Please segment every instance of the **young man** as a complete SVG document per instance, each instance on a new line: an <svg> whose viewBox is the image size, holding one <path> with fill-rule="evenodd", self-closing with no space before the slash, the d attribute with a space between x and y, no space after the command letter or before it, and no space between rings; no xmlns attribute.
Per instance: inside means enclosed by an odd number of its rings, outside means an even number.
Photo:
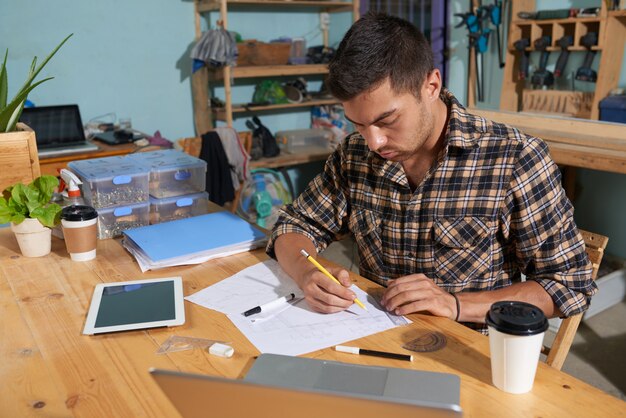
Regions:
<svg viewBox="0 0 626 418"><path fill-rule="evenodd" d="M596 289L582 239L573 221L573 209L560 184L560 175L543 141L525 135L511 127L468 114L451 93L443 88L440 73L433 65L432 51L424 37L412 24L400 19L380 14L368 14L354 24L343 39L329 68L328 87L343 104L346 116L358 129L330 156L323 171L293 203L285 208L274 228L267 249L304 292L308 304L317 311L331 313L351 307L354 296L346 270L332 270L343 286L329 280L299 253L302 248L314 256L331 242L352 231L359 249L361 275L387 287L381 305L398 314L425 312L457 320L486 333L485 316L492 303L503 300L525 301L540 307L547 316L568 316L586 310Z"/></svg>

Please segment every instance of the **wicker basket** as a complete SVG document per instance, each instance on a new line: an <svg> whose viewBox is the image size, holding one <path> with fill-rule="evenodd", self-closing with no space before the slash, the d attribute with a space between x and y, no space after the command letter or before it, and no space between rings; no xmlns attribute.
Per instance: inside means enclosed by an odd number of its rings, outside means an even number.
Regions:
<svg viewBox="0 0 626 418"><path fill-rule="evenodd" d="M286 42L268 43L260 42L253 40L249 40L242 43L237 44L238 51L237 66L279 65L283 65L288 64L290 53L291 44Z"/></svg>

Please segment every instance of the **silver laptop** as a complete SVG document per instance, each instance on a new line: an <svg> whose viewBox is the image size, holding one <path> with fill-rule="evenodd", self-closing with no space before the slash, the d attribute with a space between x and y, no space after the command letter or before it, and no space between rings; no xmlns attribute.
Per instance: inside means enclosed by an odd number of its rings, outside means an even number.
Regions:
<svg viewBox="0 0 626 418"><path fill-rule="evenodd" d="M304 418L310 417L331 416L370 418L390 417L399 418L422 416L431 417L461 417L462 413L459 405L460 395L460 379L456 375L391 368L358 365L313 359L267 354L261 354L243 381L153 369L150 373L183 417L200 417L208 414L223 417L283 417L296 416Z"/></svg>
<svg viewBox="0 0 626 418"><path fill-rule="evenodd" d="M96 145L86 140L78 105L74 104L70 105L46 106L28 108L24 108L19 121L26 123L29 127L35 131L38 153L39 157L49 157L82 152L95 151L99 149Z"/></svg>

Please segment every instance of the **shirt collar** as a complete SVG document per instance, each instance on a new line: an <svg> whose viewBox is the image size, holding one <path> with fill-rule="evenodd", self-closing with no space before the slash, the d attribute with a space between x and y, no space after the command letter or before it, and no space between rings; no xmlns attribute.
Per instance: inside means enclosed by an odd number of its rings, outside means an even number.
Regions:
<svg viewBox="0 0 626 418"><path fill-rule="evenodd" d="M440 98L447 106L450 112L449 120L445 139L447 147L455 147L463 149L473 149L478 147L478 141L487 131L486 121L482 118L469 114L452 93L448 89L443 88L440 94Z"/></svg>

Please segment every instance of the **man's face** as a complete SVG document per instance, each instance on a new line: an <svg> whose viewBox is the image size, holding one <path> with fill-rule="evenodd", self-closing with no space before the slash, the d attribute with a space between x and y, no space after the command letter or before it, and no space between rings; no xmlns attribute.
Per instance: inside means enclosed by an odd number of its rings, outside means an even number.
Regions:
<svg viewBox="0 0 626 418"><path fill-rule="evenodd" d="M392 89L388 79L378 87L368 92L363 93L351 100L343 103L346 118L350 120L365 139L369 148L385 159L398 162L402 162L418 155L419 151L427 140L432 136L434 127L434 119L432 109L425 100L418 100L415 95L408 93L397 94Z"/></svg>

